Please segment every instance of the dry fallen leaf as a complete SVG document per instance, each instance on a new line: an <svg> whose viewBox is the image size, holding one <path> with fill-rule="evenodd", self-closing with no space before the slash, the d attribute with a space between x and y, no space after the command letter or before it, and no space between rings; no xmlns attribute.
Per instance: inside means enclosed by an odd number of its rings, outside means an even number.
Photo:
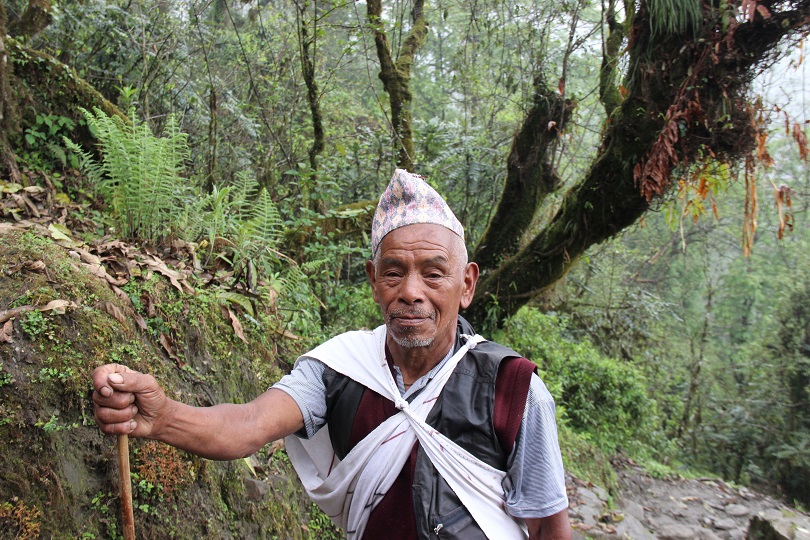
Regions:
<svg viewBox="0 0 810 540"><path fill-rule="evenodd" d="M21 270L24 270L41 273L46 271L46 267L45 263L41 259L36 261L27 261L16 264L5 270L6 275L12 275L16 273Z"/></svg>
<svg viewBox="0 0 810 540"><path fill-rule="evenodd" d="M4 323L9 320L30 311L33 311L36 307L29 305L25 305L27 306L22 306L8 310L0 311L0 323Z"/></svg>
<svg viewBox="0 0 810 540"><path fill-rule="evenodd" d="M222 306L224 314L227 316L232 326L237 337L247 344L249 342L245 339L243 328L241 323L233 312L226 306Z"/></svg>
<svg viewBox="0 0 810 540"><path fill-rule="evenodd" d="M52 301L48 303L45 307L39 308L39 311L45 312L46 311L52 311L56 314L64 314L67 309L74 309L78 307L74 302L62 299L58 299Z"/></svg>
<svg viewBox="0 0 810 540"><path fill-rule="evenodd" d="M13 340L12 336L13 334L13 322L9 319L0 329L0 343L11 343Z"/></svg>
<svg viewBox="0 0 810 540"><path fill-rule="evenodd" d="M108 301L101 301L96 304L96 308L97 308L105 312L114 318L122 324L126 324L127 319L122 311L114 304Z"/></svg>
<svg viewBox="0 0 810 540"><path fill-rule="evenodd" d="M136 311L131 299L128 294L118 287L110 283L110 286L117 296L123 300L132 311L132 315L137 325L143 330L149 329L145 320L141 314Z"/></svg>
<svg viewBox="0 0 810 540"><path fill-rule="evenodd" d="M102 261L98 256L92 254L84 249L78 248L76 250L79 254L82 261L88 264L95 265L101 265Z"/></svg>
<svg viewBox="0 0 810 540"><path fill-rule="evenodd" d="M101 278L105 279L109 283L116 286L123 286L129 281L125 279L117 279L107 273L106 269L103 265L99 264L95 264L81 263L83 267L87 269L94 275Z"/></svg>
<svg viewBox="0 0 810 540"><path fill-rule="evenodd" d="M284 439L279 439L270 443L268 450L268 454L271 455L280 450L284 450L285 446Z"/></svg>
<svg viewBox="0 0 810 540"><path fill-rule="evenodd" d="M185 282L184 277L178 272L169 268L165 263L156 256L152 256L151 260L146 258L144 259L144 263L156 271L169 278L171 284L181 292L186 292L190 294L194 294L195 290Z"/></svg>
<svg viewBox="0 0 810 540"><path fill-rule="evenodd" d="M174 349L174 344L172 338L168 335L164 333L160 333L159 340L164 349L169 357L174 360L178 367L182 369L186 364L175 354Z"/></svg>

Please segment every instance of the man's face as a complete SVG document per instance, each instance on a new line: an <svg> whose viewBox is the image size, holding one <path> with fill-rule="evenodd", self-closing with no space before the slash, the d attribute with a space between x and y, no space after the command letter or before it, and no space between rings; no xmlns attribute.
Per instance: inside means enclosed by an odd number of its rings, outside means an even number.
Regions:
<svg viewBox="0 0 810 540"><path fill-rule="evenodd" d="M381 307L389 337L402 349L426 347L442 353L449 349L453 341L459 309L468 307L472 299L478 275L478 267L473 263L464 265L466 258L462 239L443 226L428 224L415 224L396 229L385 236L380 244L377 266L371 261L367 262L366 269L371 283L374 299Z"/></svg>

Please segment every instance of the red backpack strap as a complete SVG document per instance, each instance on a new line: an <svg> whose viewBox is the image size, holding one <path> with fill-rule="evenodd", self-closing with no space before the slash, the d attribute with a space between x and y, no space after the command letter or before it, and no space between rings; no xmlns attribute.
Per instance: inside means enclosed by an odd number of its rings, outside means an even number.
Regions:
<svg viewBox="0 0 810 540"><path fill-rule="evenodd" d="M538 367L527 358L511 357L503 360L499 367L495 387L495 397L493 417L495 432L501 446L508 454L512 451L521 423L529 390L532 375Z"/></svg>

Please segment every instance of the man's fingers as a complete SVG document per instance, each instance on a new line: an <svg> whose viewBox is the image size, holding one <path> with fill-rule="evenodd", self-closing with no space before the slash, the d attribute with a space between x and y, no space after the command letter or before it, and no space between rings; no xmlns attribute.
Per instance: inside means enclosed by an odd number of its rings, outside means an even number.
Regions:
<svg viewBox="0 0 810 540"><path fill-rule="evenodd" d="M104 387L97 391L93 392L93 400L96 405L102 407L107 407L117 409L123 409L135 402L135 394L130 392L113 391L106 387Z"/></svg>
<svg viewBox="0 0 810 540"><path fill-rule="evenodd" d="M114 387L109 379L112 375L116 381L122 374L137 373L125 366L117 364L108 364L99 367L94 370L92 374L93 388L103 396L108 397L114 393Z"/></svg>
<svg viewBox="0 0 810 540"><path fill-rule="evenodd" d="M130 434L137 428L137 421L131 420L126 422L111 424L98 423L100 430L104 433L110 435L115 435Z"/></svg>
<svg viewBox="0 0 810 540"><path fill-rule="evenodd" d="M134 405L129 405L124 408L96 407L95 412L95 416L98 423L103 424L117 424L127 422L135 418L138 412L138 408Z"/></svg>

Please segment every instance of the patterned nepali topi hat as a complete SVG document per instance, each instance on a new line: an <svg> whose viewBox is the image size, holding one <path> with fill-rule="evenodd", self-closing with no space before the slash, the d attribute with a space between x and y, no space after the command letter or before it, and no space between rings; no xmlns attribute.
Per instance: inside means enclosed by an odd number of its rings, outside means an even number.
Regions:
<svg viewBox="0 0 810 540"><path fill-rule="evenodd" d="M372 256L375 255L384 236L393 230L408 225L421 223L441 225L451 230L464 240L464 231L461 224L442 197L420 176L401 169L396 169L390 182L380 199L372 222Z"/></svg>

